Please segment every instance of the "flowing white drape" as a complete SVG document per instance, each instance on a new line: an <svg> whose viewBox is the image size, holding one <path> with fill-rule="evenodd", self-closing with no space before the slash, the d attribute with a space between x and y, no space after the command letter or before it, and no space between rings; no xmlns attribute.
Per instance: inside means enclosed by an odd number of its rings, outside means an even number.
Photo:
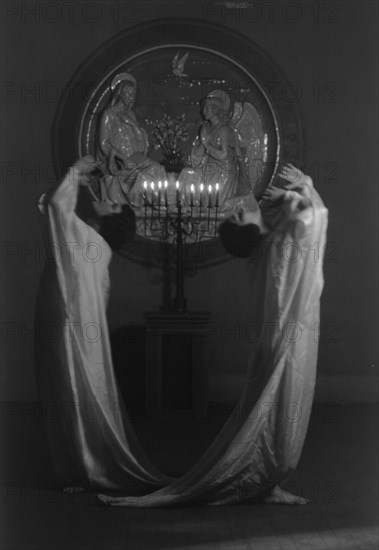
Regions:
<svg viewBox="0 0 379 550"><path fill-rule="evenodd" d="M36 324L38 331L35 359L41 404L47 421L50 450L56 470L68 483L106 489L124 489L130 494L143 494L167 483L172 479L161 473L150 463L140 448L121 400L114 375L106 316L106 306L109 288L108 266L111 256L110 247L97 232L75 214L79 181L79 170L74 167L41 207L47 224L47 244L50 259L46 264L41 280L37 297Z"/></svg>
<svg viewBox="0 0 379 550"><path fill-rule="evenodd" d="M318 346L319 302L323 284L322 264L327 224L327 211L308 177L304 191L312 206L302 210L298 209L299 195L294 192L288 192L281 216L276 221L276 228L260 250L248 263L248 272L251 283L251 299L255 313L255 326L259 329L260 337L252 352L249 362L246 385L242 397L223 429L201 459L183 477L152 493L139 497L98 495L104 504L118 506L155 507L197 501L213 504L224 504L253 499L277 483L284 483L294 470L300 457L308 425L314 392Z"/></svg>
<svg viewBox="0 0 379 550"><path fill-rule="evenodd" d="M51 453L57 471L68 483L83 484L101 490L122 490L126 496L98 496L104 503L116 506L154 507L197 501L213 504L231 503L252 499L275 484L287 480L298 463L306 434L314 391L318 345L319 301L323 285L322 262L326 236L327 211L309 179L304 190L311 201L311 207L299 210L297 193L289 193L271 235L247 263L251 301L258 341L252 348L243 395L225 426L201 459L180 479L174 480L158 471L146 458L136 439L118 392L113 370L105 310L109 288L108 269L111 253L109 246L95 230L80 219L75 213L79 174L75 169L70 171L44 206L48 229L48 242L52 258L47 264L42 277L37 300L36 319L39 335L36 347L36 364L42 404L46 413Z"/></svg>

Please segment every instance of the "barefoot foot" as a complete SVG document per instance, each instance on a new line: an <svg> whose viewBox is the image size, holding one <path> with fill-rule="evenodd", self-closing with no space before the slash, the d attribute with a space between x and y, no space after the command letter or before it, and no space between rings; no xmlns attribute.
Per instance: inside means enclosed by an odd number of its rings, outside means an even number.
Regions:
<svg viewBox="0 0 379 550"><path fill-rule="evenodd" d="M309 503L309 499L295 495L283 490L279 485L275 485L273 489L271 490L269 494L263 497L263 502L270 504L274 504L295 505L299 506L300 505L304 505Z"/></svg>

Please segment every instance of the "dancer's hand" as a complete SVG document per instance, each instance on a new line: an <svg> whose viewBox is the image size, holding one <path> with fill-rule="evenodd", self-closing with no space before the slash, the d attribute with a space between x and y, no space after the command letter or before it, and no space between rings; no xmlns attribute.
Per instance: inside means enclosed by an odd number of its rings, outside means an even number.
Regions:
<svg viewBox="0 0 379 550"><path fill-rule="evenodd" d="M90 174L94 172L99 169L98 163L95 160L91 155L86 155L78 160L73 166L72 168L77 175L81 178L81 185L88 185L90 178Z"/></svg>
<svg viewBox="0 0 379 550"><path fill-rule="evenodd" d="M304 180L305 176L302 171L291 164L287 164L287 165L283 167L281 171L278 175L283 179L287 181L285 187L287 190L299 188L302 188L304 184Z"/></svg>
<svg viewBox="0 0 379 550"><path fill-rule="evenodd" d="M275 202L279 200L284 197L285 191L286 190L276 187L268 187L262 194L262 198L270 202Z"/></svg>

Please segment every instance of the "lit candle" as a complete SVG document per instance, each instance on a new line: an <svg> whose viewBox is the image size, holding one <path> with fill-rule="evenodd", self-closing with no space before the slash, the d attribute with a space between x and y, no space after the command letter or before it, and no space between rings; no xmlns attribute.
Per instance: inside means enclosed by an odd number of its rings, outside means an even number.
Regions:
<svg viewBox="0 0 379 550"><path fill-rule="evenodd" d="M153 208L154 200L154 182L151 182L151 192L152 190L151 197L151 205Z"/></svg>
<svg viewBox="0 0 379 550"><path fill-rule="evenodd" d="M210 184L208 187L208 199L209 207L211 207L211 201L212 187Z"/></svg>
<svg viewBox="0 0 379 550"><path fill-rule="evenodd" d="M167 192L168 184L167 180L165 180L164 185L164 192L165 204L166 208L168 205L168 201Z"/></svg>
<svg viewBox="0 0 379 550"><path fill-rule="evenodd" d="M143 185L144 191L144 203L146 207L147 204L147 183L145 180Z"/></svg>
<svg viewBox="0 0 379 550"><path fill-rule="evenodd" d="M179 205L180 201L180 197L179 186L179 181L176 181L176 192L177 202Z"/></svg>
<svg viewBox="0 0 379 550"><path fill-rule="evenodd" d="M158 206L162 205L161 204L161 192L162 182L160 181L158 181Z"/></svg>
<svg viewBox="0 0 379 550"><path fill-rule="evenodd" d="M204 185L202 184L200 184L200 207L202 206L203 194Z"/></svg>
<svg viewBox="0 0 379 550"><path fill-rule="evenodd" d="M191 205L193 205L194 191L195 187L194 189L194 184L191 184L190 191L191 189L191 195L190 197L191 201Z"/></svg>
<svg viewBox="0 0 379 550"><path fill-rule="evenodd" d="M220 184L216 183L216 207L220 206L219 205L219 185Z"/></svg>

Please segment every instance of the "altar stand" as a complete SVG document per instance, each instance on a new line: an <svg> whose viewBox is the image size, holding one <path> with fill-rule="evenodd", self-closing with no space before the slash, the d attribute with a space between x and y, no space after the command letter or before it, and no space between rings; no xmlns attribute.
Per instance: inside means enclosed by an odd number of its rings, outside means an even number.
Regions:
<svg viewBox="0 0 379 550"><path fill-rule="evenodd" d="M204 311L198 311L180 312L146 312L144 316L146 320L146 413L148 417L171 416L186 416L205 417L207 413L208 397L207 349L206 342L210 327L210 312Z"/></svg>

